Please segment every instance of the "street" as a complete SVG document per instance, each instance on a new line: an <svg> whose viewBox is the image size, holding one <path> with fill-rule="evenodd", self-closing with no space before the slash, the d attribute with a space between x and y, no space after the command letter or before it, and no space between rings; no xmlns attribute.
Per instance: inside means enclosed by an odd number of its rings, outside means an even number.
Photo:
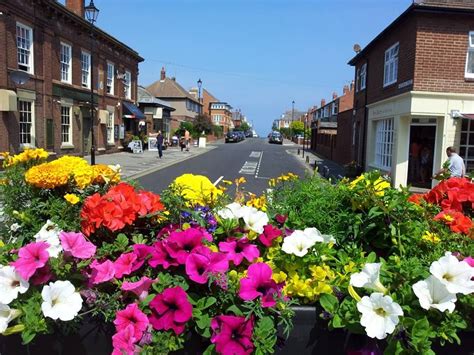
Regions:
<svg viewBox="0 0 474 355"><path fill-rule="evenodd" d="M269 179L291 172L303 177L305 173L305 167L286 151L295 146L269 144L266 139L249 138L242 142L236 143L219 144L217 148L203 155L182 162L142 177L137 180L143 188L159 193L164 189L179 175L189 173L205 175L213 182L224 179L232 181L237 178L243 176L247 181L245 189L256 194L263 192L268 186Z"/></svg>

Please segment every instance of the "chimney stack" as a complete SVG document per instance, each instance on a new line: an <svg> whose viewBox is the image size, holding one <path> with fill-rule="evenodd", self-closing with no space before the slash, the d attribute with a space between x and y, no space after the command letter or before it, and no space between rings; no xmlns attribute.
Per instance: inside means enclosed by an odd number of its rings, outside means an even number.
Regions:
<svg viewBox="0 0 474 355"><path fill-rule="evenodd" d="M354 90L355 84L354 80L353 79L350 85L350 91L353 91Z"/></svg>
<svg viewBox="0 0 474 355"><path fill-rule="evenodd" d="M70 11L74 13L82 18L84 18L85 12L84 7L85 9L85 0L66 0L66 8Z"/></svg>
<svg viewBox="0 0 474 355"><path fill-rule="evenodd" d="M325 99L321 99L321 107L325 106L326 104L326 103Z"/></svg>
<svg viewBox="0 0 474 355"><path fill-rule="evenodd" d="M166 72L164 67L162 67L161 71L160 80L163 81L166 79Z"/></svg>
<svg viewBox="0 0 474 355"><path fill-rule="evenodd" d="M346 84L343 88L343 94L345 95L349 93L349 86L347 85Z"/></svg>
<svg viewBox="0 0 474 355"><path fill-rule="evenodd" d="M332 96L333 100L337 99L338 98L338 94L335 92L334 91Z"/></svg>

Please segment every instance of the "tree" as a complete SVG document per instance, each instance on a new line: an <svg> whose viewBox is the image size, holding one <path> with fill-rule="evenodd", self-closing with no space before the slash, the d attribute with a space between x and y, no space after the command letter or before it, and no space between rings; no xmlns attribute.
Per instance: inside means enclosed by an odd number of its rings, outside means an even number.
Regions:
<svg viewBox="0 0 474 355"><path fill-rule="evenodd" d="M201 115L196 116L193 122L193 127L194 131L200 135L203 131L206 134L210 134L212 131L212 125L211 118L207 115L203 114L199 114Z"/></svg>
<svg viewBox="0 0 474 355"><path fill-rule="evenodd" d="M175 132L176 135L181 137L184 136L186 130L188 130L191 135L193 135L195 131L194 130L194 126L192 122L188 122L186 121L180 123L180 126Z"/></svg>
<svg viewBox="0 0 474 355"><path fill-rule="evenodd" d="M243 122L239 127L239 131L240 130L245 132L249 130L250 128L249 124L247 122Z"/></svg>
<svg viewBox="0 0 474 355"><path fill-rule="evenodd" d="M290 128L293 134L297 135L298 134L303 134L304 130L304 123L300 121L294 121L290 123Z"/></svg>

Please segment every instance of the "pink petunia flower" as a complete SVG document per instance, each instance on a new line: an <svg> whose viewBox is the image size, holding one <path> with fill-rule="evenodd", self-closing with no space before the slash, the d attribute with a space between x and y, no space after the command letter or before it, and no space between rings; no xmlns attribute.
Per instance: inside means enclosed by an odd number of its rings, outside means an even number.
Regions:
<svg viewBox="0 0 474 355"><path fill-rule="evenodd" d="M184 265L188 256L194 249L202 245L204 239L209 240L209 234L200 229L196 228L189 228L184 231L176 231L171 233L167 240L167 243L164 245L171 257L175 258L179 264Z"/></svg>
<svg viewBox="0 0 474 355"><path fill-rule="evenodd" d="M45 284L52 279L53 276L50 268L49 265L46 265L41 268L36 270L36 271L33 275L29 281L31 284L36 286L40 285Z"/></svg>
<svg viewBox="0 0 474 355"><path fill-rule="evenodd" d="M207 283L209 275L214 274L222 273L227 271L229 267L227 258L225 254L212 252L209 248L202 246L195 249L187 258L185 266L186 273L190 279L200 284L204 284Z"/></svg>
<svg viewBox="0 0 474 355"><path fill-rule="evenodd" d="M272 270L269 265L262 263L257 263L249 266L247 274L247 277L240 279L240 287L239 294L240 298L246 301L253 300L256 298L261 297L262 307L273 307L276 303L275 297L280 294L281 286L276 283L272 278Z"/></svg>
<svg viewBox="0 0 474 355"><path fill-rule="evenodd" d="M144 332L147 328L149 323L147 316L138 308L137 304L133 303L128 305L125 309L117 312L114 322L117 332L124 331L129 325L133 325L134 333L133 335L135 339L140 340Z"/></svg>
<svg viewBox="0 0 474 355"><path fill-rule="evenodd" d="M114 278L115 272L114 264L112 261L108 260L102 263L98 263L95 259L90 265L92 272L90 280L93 284L97 284L101 283L106 282Z"/></svg>
<svg viewBox="0 0 474 355"><path fill-rule="evenodd" d="M141 301L142 300L145 299L148 295L148 291L150 287L155 281L145 276L138 281L136 282L124 282L121 287L122 290L131 292L137 295Z"/></svg>
<svg viewBox="0 0 474 355"><path fill-rule="evenodd" d="M132 271L133 272L139 269L143 265L147 258L151 255L153 251L153 247L143 244L137 244L133 245L133 252L136 256L137 258L135 262L133 263L131 272Z"/></svg>
<svg viewBox="0 0 474 355"><path fill-rule="evenodd" d="M172 288L165 289L161 294L156 295L149 305L149 306L153 313L149 316L149 321L155 330L173 330L178 335L184 332L185 328L186 322L190 320L192 316L192 305L188 300L186 292L181 287L177 286Z"/></svg>
<svg viewBox="0 0 474 355"><path fill-rule="evenodd" d="M86 240L85 236L81 233L67 232L61 232L59 237L61 242L62 247L64 251L70 254L74 257L80 259L86 259L91 258L95 254L96 250L96 246L92 243Z"/></svg>
<svg viewBox="0 0 474 355"><path fill-rule="evenodd" d="M268 224L269 225L264 226L264 232L259 237L260 242L264 245L268 247L271 247L274 240L282 235L282 234L281 230L277 228L272 225Z"/></svg>
<svg viewBox="0 0 474 355"><path fill-rule="evenodd" d="M470 256L463 259L463 261L467 263L472 267L474 267L474 258Z"/></svg>
<svg viewBox="0 0 474 355"><path fill-rule="evenodd" d="M34 274L36 270L41 268L46 265L49 258L49 254L47 250L49 248L49 244L45 242L34 242L36 243L31 243L21 248L18 253L19 258L14 262L11 263L11 264L23 279L28 280Z"/></svg>
<svg viewBox="0 0 474 355"><path fill-rule="evenodd" d="M216 345L216 351L220 354L236 355L247 354L251 354L254 347L252 340L253 322L252 318L246 320L244 316L221 315L213 318L211 322L211 327L213 331L213 334L211 338L211 342Z"/></svg>
<svg viewBox="0 0 474 355"><path fill-rule="evenodd" d="M153 244L153 249L151 253L151 257L148 261L148 263L151 267L155 268L159 265L166 269L167 269L171 266L179 266L178 262L173 258L169 254L167 249L165 246L166 241L158 241Z"/></svg>
<svg viewBox="0 0 474 355"><path fill-rule="evenodd" d="M133 253L125 253L120 256L114 263L115 275L116 278L120 278L131 273L133 265L137 259L137 255Z"/></svg>
<svg viewBox="0 0 474 355"><path fill-rule="evenodd" d="M284 215L279 214L275 216L275 220L281 225L285 225L284 224L286 221L288 217L285 215Z"/></svg>
<svg viewBox="0 0 474 355"><path fill-rule="evenodd" d="M125 329L121 331L116 333L112 338L113 350L112 355L135 355L135 343L139 340L134 337L134 329L133 325L128 325Z"/></svg>
<svg viewBox="0 0 474 355"><path fill-rule="evenodd" d="M248 261L252 262L261 255L256 245L252 244L247 238L241 238L239 239L230 239L226 242L219 242L219 250L226 254L228 260L233 262L236 266L240 265L244 258Z"/></svg>

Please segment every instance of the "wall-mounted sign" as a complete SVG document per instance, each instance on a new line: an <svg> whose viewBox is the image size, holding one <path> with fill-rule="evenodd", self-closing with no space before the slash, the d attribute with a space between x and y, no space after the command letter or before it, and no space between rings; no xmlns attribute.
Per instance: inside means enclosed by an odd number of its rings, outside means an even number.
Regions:
<svg viewBox="0 0 474 355"><path fill-rule="evenodd" d="M401 89L409 86L413 84L413 79L409 79L411 80L408 80L399 84L398 87L398 89Z"/></svg>
<svg viewBox="0 0 474 355"><path fill-rule="evenodd" d="M114 125L114 138L115 140L119 139L119 125Z"/></svg>
<svg viewBox="0 0 474 355"><path fill-rule="evenodd" d="M125 137L125 128L124 124L122 124L120 125L119 134L119 139L124 139Z"/></svg>

